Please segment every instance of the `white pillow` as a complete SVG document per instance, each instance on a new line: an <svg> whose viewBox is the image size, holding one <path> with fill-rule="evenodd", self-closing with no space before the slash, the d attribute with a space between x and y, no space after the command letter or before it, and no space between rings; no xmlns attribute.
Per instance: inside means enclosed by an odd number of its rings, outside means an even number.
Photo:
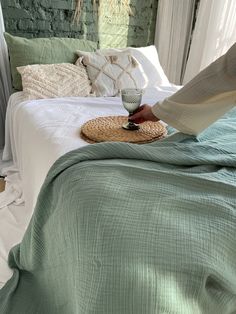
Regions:
<svg viewBox="0 0 236 314"><path fill-rule="evenodd" d="M141 65L143 69L146 78L147 84L146 88L147 87L167 86L171 86L171 84L168 79L164 72L164 71L160 63L156 47L153 45L150 46L137 48L129 47L121 49L111 48L100 50L98 50L98 52L105 55L120 52L124 52L129 53L136 58L136 59Z"/></svg>
<svg viewBox="0 0 236 314"><path fill-rule="evenodd" d="M22 80L22 84L25 95L28 99L36 99L51 98L71 96L82 96L84 97L89 95L91 91L91 82L90 82L85 68L83 65L77 66L73 64L67 63L61 63L59 64L37 64L17 67L18 72L21 74Z"/></svg>
<svg viewBox="0 0 236 314"><path fill-rule="evenodd" d="M81 63L85 66L90 80L92 84L92 91L98 96L114 96L118 95L119 91L124 88L137 88L141 89L145 88L147 84L143 70L141 66L137 60L130 53L122 52L118 52L111 54L104 55L98 52L90 52L78 51L79 58L76 63L76 65L80 65Z"/></svg>

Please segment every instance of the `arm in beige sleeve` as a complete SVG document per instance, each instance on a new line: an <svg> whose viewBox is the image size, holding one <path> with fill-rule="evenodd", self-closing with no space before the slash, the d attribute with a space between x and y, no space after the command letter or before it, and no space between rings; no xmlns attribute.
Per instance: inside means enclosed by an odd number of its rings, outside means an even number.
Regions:
<svg viewBox="0 0 236 314"><path fill-rule="evenodd" d="M184 133L196 135L202 131L235 106L236 100L236 43L227 52L227 53L208 66L177 92L163 101L156 104L152 107L152 111L155 116Z"/></svg>

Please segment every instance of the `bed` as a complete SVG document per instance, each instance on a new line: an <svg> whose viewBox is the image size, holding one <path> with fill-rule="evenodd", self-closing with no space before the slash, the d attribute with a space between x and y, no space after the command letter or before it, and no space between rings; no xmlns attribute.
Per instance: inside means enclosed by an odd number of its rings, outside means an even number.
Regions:
<svg viewBox="0 0 236 314"><path fill-rule="evenodd" d="M9 173L9 195L14 196L0 211L3 216L2 224L7 223L7 228L1 228L1 262L0 281L3 287L0 291L0 313L44 313L109 313L119 314L142 313L231 314L236 313L236 211L235 207L236 179L236 153L235 149L236 111L232 110L197 137L183 134L169 127L168 135L165 139L142 145L115 142L111 143L88 144L80 136L80 127L88 120L99 116L126 115L119 97L68 97L48 99L25 100L22 91L12 95L8 104L4 158L13 159L15 168ZM169 84L146 89L142 102L152 104L174 93L179 87ZM7 256L10 248L23 240L11 250L8 261ZM12 230L12 236L8 238L8 230Z"/></svg>
<svg viewBox="0 0 236 314"><path fill-rule="evenodd" d="M126 112L122 105L119 97L98 97L87 98L71 97L56 99L25 101L22 91L13 94L9 100L6 121L6 142L3 157L6 160L14 160L14 166L8 174L7 188L11 193L14 188L14 197L7 195L7 204L12 202L14 198L20 204L12 209L15 219L13 220L7 214L7 207L0 212L3 216L2 223L3 227L8 219L12 229L12 235L10 239L7 237L9 228L1 227L2 238L4 242L1 247L1 264L2 268L0 272L1 276L0 281L2 285L12 273L7 266L7 258L8 252L12 245L17 243L23 234L31 216L42 184L52 164L61 156L67 152L89 144L80 137L80 128L86 121L100 116L119 115L126 115ZM177 89L174 86L172 90L168 88L150 90L151 97L144 96L144 101L154 104L157 98L162 99L171 94ZM19 201L23 192L25 205ZM25 213L19 216L19 210ZM21 230L15 225L16 221Z"/></svg>

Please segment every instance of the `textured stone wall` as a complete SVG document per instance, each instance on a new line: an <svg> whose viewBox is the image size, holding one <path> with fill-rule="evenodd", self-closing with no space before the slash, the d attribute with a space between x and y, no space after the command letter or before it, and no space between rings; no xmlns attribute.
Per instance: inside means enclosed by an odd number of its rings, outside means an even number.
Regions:
<svg viewBox="0 0 236 314"><path fill-rule="evenodd" d="M14 35L30 38L37 37L49 37L53 36L62 37L85 38L99 42L100 48L108 47L143 46L153 44L154 36L157 5L158 0L130 0L133 16L129 15L126 11L109 7L107 0L103 0L99 10L99 15L97 10L93 10L92 0L84 0L83 10L78 24L72 23L72 19L74 11L74 0L1 0L6 31Z"/></svg>

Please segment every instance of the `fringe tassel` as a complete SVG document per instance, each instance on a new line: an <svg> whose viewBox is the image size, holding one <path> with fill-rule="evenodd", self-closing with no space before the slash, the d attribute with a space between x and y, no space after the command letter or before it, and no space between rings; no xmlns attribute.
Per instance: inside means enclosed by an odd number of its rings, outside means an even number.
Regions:
<svg viewBox="0 0 236 314"><path fill-rule="evenodd" d="M118 5L119 6L121 10L121 8L126 10L127 11L129 15L133 16L134 14L129 4L130 0L108 0L108 1L111 11L115 11L115 9ZM75 0L75 10L73 18L73 23L75 23L75 21L78 25L80 19L83 3L84 0ZM93 2L93 11L96 12L98 8L99 10L100 5L103 0L92 0ZM97 8L97 4L98 2L98 6Z"/></svg>
<svg viewBox="0 0 236 314"><path fill-rule="evenodd" d="M76 1L75 4L75 10L72 23L77 23L78 25L80 17L82 9L83 0L74 0Z"/></svg>

